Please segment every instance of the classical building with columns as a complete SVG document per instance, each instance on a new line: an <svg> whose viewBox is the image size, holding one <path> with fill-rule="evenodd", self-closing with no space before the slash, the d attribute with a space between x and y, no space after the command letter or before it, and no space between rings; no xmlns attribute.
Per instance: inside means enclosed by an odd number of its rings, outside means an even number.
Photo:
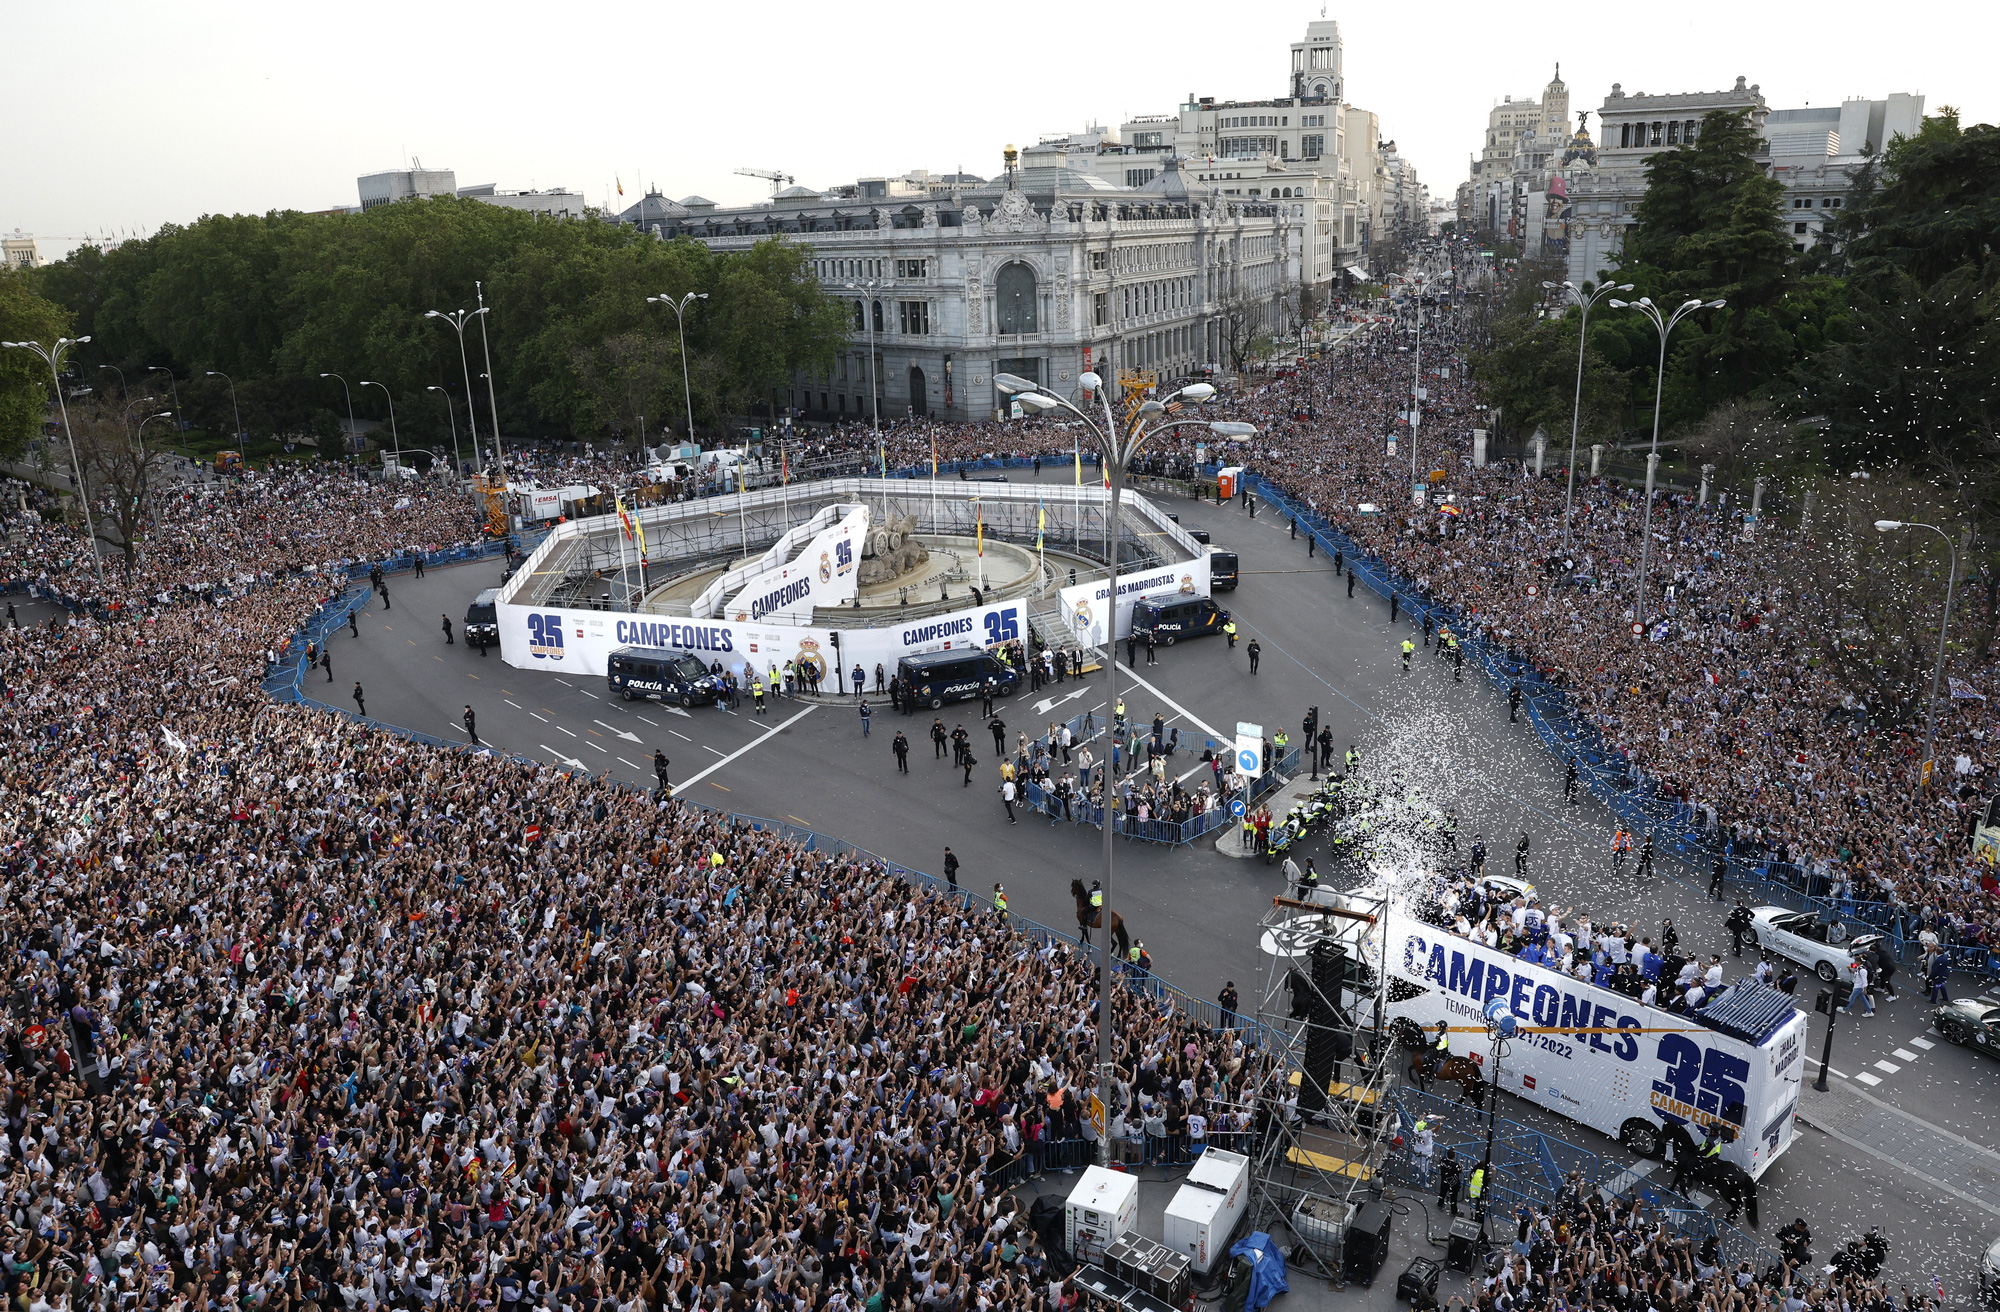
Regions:
<svg viewBox="0 0 2000 1312"><path fill-rule="evenodd" d="M1068 165L1059 147L1016 152L1010 146L1002 176L990 182L932 187L852 184L819 192L793 186L764 204L738 209L664 201L641 213L638 221L662 239L686 236L719 250L740 250L775 236L810 248L812 266L829 292L854 303L851 341L828 376L795 378L789 403L809 419L851 419L869 415L871 386L884 418L914 414L963 419L991 416L1007 404L990 382L997 371L1033 378L1066 395L1077 390L1077 375L1093 369L1117 379L1133 373L1165 382L1229 364L1229 346L1261 326L1286 326L1286 297L1298 284L1298 221L1277 203L1223 196L1168 157L1145 185L1125 188Z"/></svg>

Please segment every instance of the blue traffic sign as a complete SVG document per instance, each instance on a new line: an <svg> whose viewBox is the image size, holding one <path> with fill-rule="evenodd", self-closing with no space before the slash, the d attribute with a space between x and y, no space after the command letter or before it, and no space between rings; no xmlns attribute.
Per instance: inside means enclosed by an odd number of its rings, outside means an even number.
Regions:
<svg viewBox="0 0 2000 1312"><path fill-rule="evenodd" d="M1238 752L1238 759L1239 769L1246 773L1258 771L1261 763L1261 757L1259 752L1247 749Z"/></svg>
<svg viewBox="0 0 2000 1312"><path fill-rule="evenodd" d="M1232 816L1241 817L1245 811L1245 805L1243 801L1239 800L1231 801L1230 808Z"/></svg>

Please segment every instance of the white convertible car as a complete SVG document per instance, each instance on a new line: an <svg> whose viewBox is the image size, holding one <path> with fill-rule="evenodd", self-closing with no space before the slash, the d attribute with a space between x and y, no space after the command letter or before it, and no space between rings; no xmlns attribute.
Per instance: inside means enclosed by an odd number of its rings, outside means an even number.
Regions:
<svg viewBox="0 0 2000 1312"><path fill-rule="evenodd" d="M1761 906L1752 911L1751 941L1757 946L1812 969L1822 981L1830 983L1845 976L1851 959L1871 948L1882 936L1878 934L1865 934L1849 937L1845 924L1823 922L1813 912L1799 912L1780 906Z"/></svg>

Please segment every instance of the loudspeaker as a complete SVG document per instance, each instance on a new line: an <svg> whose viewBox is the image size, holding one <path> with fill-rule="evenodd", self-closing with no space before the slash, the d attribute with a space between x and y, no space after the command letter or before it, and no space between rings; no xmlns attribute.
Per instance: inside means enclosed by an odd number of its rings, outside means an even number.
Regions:
<svg viewBox="0 0 2000 1312"><path fill-rule="evenodd" d="M1343 1264L1346 1277L1368 1286L1387 1258L1393 1214L1384 1202L1372 1201L1361 1205L1347 1231L1343 1246Z"/></svg>
<svg viewBox="0 0 2000 1312"><path fill-rule="evenodd" d="M1337 1028L1338 1016L1333 1003L1339 997L1346 959L1345 948L1321 938L1311 949L1311 993L1299 1104L1300 1113L1310 1115L1323 1111L1327 1104L1327 1089L1335 1064L1352 1054L1352 1037Z"/></svg>
<svg viewBox="0 0 2000 1312"><path fill-rule="evenodd" d="M1454 1218L1449 1232L1446 1261L1446 1265L1455 1270L1470 1273L1478 1259L1478 1253L1483 1241L1482 1229L1479 1223L1469 1217Z"/></svg>

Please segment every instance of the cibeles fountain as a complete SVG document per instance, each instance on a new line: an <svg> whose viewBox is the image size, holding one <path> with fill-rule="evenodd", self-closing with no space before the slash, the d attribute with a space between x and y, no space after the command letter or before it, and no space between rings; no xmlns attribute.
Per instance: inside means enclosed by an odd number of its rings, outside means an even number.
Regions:
<svg viewBox="0 0 2000 1312"><path fill-rule="evenodd" d="M652 505L555 525L503 586L499 598L502 656L519 668L602 675L612 652L627 647L689 652L708 664L766 670L791 658L849 671L936 651L1042 642L1054 647L1101 648L1115 615L1122 625L1135 599L1208 593L1207 551L1152 499L1128 491L1117 523L1119 579L1116 603L1108 602L1108 493L1099 483L1011 482L999 478L941 479L841 477Z"/></svg>
<svg viewBox="0 0 2000 1312"><path fill-rule="evenodd" d="M642 608L710 617L746 622L804 606L817 613L835 609L843 620L860 620L919 607L933 611L939 603L980 604L1025 596L1042 583L1045 554L987 534L976 517L972 534L922 532L916 513L880 512L865 501L827 506L764 553L692 570L651 584L640 599Z"/></svg>

